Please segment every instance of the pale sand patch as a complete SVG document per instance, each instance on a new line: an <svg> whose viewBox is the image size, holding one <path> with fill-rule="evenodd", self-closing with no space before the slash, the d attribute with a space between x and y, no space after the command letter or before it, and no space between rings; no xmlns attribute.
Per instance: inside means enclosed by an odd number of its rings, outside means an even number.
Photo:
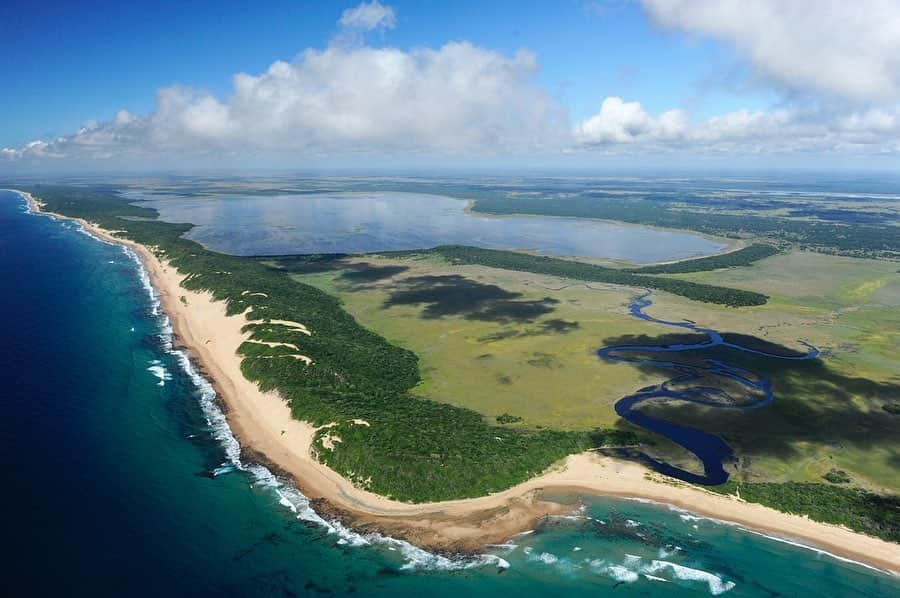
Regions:
<svg viewBox="0 0 900 598"><path fill-rule="evenodd" d="M296 330L309 336L312 334L305 325L299 322L274 319L267 319L262 320L248 320L248 324L273 324L282 325Z"/></svg>
<svg viewBox="0 0 900 598"><path fill-rule="evenodd" d="M313 458L311 450L316 428L292 418L289 407L275 392L264 393L241 374L238 348L249 336L240 330L249 321L242 315L226 316L224 303L213 301L210 294L188 291L180 286L183 276L144 247L115 237L89 223L81 222L88 231L102 239L127 245L140 255L180 341L186 345L212 381L228 408L228 420L243 445L252 449L292 476L307 497L326 500L325 511L340 513L358 528L379 530L431 548L474 550L502 542L515 534L532 528L541 516L570 511L572 507L541 499L543 492L571 492L648 499L778 536L795 539L835 554L900 573L900 545L850 531L842 527L817 522L680 483L670 483L641 465L590 453L572 455L550 471L507 490L479 498L417 504L395 501L355 487L346 479ZM187 305L177 300L181 294L190 297ZM37 211L40 207L33 198L26 197Z"/></svg>
<svg viewBox="0 0 900 598"><path fill-rule="evenodd" d="M241 296L260 296L266 298L268 298L268 294L260 292L256 292L246 291L246 290L241 293Z"/></svg>
<svg viewBox="0 0 900 598"><path fill-rule="evenodd" d="M287 347L299 351L300 349L296 345L287 343L262 341L251 339L245 342L265 345L271 347ZM274 355L256 356L252 358L265 358L286 357L290 357L304 361L307 365L311 364L313 360L308 356L297 353L296 354L282 355Z"/></svg>
<svg viewBox="0 0 900 598"><path fill-rule="evenodd" d="M249 340L245 342L264 345L271 347L285 347L300 351L300 349L294 344L279 342L262 341L253 339L249 339Z"/></svg>
<svg viewBox="0 0 900 598"><path fill-rule="evenodd" d="M321 440L323 447L330 450L334 449L336 443L342 442L342 437L328 433L323 435Z"/></svg>
<svg viewBox="0 0 900 598"><path fill-rule="evenodd" d="M252 357L255 359L268 359L287 358L291 358L303 361L308 365L312 363L312 359L307 356L299 354L285 354L281 355L265 355Z"/></svg>

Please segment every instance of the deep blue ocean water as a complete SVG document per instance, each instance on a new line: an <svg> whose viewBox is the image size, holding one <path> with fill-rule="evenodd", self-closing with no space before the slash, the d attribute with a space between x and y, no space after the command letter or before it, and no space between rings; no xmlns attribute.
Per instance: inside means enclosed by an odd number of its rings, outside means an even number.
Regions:
<svg viewBox="0 0 900 598"><path fill-rule="evenodd" d="M584 502L580 516L554 519L490 552L495 556L476 568L460 569L468 563L431 556L383 538L363 538L317 522L298 492L267 477L266 470L231 459L237 451L204 387L182 367L182 359L170 350L165 324L143 284L136 263L122 249L93 240L72 225L26 214L20 197L0 191L0 308L4 346L0 360L5 408L0 423L0 447L4 467L4 595L204 596L213 595L313 596L348 595L511 596L578 595L877 596L900 595L899 579L818 553L664 507L632 501L559 497Z"/></svg>

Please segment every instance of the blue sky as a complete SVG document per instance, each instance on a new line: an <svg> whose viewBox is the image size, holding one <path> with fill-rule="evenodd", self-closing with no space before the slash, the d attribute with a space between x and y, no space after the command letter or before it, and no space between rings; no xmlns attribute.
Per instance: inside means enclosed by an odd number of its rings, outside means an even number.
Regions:
<svg viewBox="0 0 900 598"><path fill-rule="evenodd" d="M423 49L439 50L449 42L466 42L486 56L512 60L522 48L533 54L534 66L501 64L497 68L522 70L501 84L522 87L507 98L513 112L529 115L512 124L489 110L490 98L477 99L451 122L455 128L468 117L472 126L498 131L491 140L467 139L481 153L502 157L579 155L581 161L611 154L670 153L687 141L696 155L756 153L766 148L805 156L877 154L881 161L896 154L896 73L881 73L896 62L878 55L869 58L873 80L860 81L865 93L801 68L781 72L778 57L766 56L762 40L804 26L813 39L817 27L829 32L842 14L818 24L814 11L800 16L785 11L783 27L752 34L752 28L769 28L773 15L720 15L704 0L685 11L680 0L519 2L420 2L399 0L374 6L390 13L390 24L352 29L353 41L343 45L344 59L360 48L399 50L405 57ZM233 122L234 73L264 74L274 61L297 62L298 53L308 48L324 51L349 30L337 21L355 3L305 2L176 2L132 3L89 1L85 2L4 3L0 10L5 59L0 64L6 86L0 97L0 145L9 157L29 157L22 149L31 141L68 138L30 158L87 159L73 150L97 144L78 141L79 128L92 121L120 145L104 142L103 160L146 150L160 136L128 119L128 130L112 122L120 109L142 122L160 111L156 91L181 85L195 90L189 103L211 96L229 123L178 142L177 150L233 153L241 140L240 127ZM341 156L362 151L439 155L472 150L460 140L439 141L440 130L429 128L411 149L392 142L389 131L354 133L315 130L298 123L296 137L346 136L341 143L304 142L300 148L262 137L246 144L289 164L285 156ZM784 39L785 61L820 61L823 73L830 66L815 48ZM518 127L548 130L549 112L559 128L540 141L499 138ZM352 105L333 118L382 120L380 114ZM806 140L800 146L774 136L790 127ZM822 148L812 138L835 137L837 130L842 142ZM837 62L854 50L839 44L830 59ZM454 73L445 76L491 78L492 72ZM282 108L287 111L310 105L303 100ZM431 88L416 93L446 95L445 91ZM410 137L409 127L400 126L396 135ZM409 111L429 117L420 104ZM174 142L169 135L164 152L171 153ZM891 17L889 5L873 0ZM309 96L311 82L304 82L301 90ZM844 123L855 122L851 138ZM435 105L435 119L447 110ZM879 27L877 17L864 25ZM885 55L895 49L888 40Z"/></svg>
<svg viewBox="0 0 900 598"><path fill-rule="evenodd" d="M21 82L5 91L0 102L0 145L20 145L32 139L67 134L89 120L107 120L121 107L136 114L151 111L156 88L179 83L207 89L220 95L228 94L234 72L261 72L276 59L289 60L306 47L323 47L338 29L335 22L347 3L282 1L265 3L263 10L248 2L161 2L140 6L131 3L94 1L85 3L55 2L3 7L0 11L8 60L1 64L3 80ZM541 68L539 79L549 92L571 106L573 117L587 118L608 94L640 98L648 109L657 112L681 104L696 106L701 115L745 107L762 108L767 98L734 94L705 83L728 63L718 57L729 50L715 41L684 43L682 35L662 35L650 25L637 4L614 5L599 11L586 2L482 2L391 2L399 17L396 29L376 36L376 41L404 49L439 46L450 40L465 40L509 54L525 47L537 53Z"/></svg>

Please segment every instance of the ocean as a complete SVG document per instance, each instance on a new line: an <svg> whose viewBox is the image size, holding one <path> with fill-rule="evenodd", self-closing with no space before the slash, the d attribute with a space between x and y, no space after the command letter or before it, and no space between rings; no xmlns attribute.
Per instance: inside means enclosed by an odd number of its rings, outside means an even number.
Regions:
<svg viewBox="0 0 900 598"><path fill-rule="evenodd" d="M4 417L0 418L0 446L6 471L5 595L146 595L383 596L428 594L432 596L593 595L864 596L900 595L900 579L819 552L658 505L634 501L565 496L558 498L582 505L577 515L550 519L478 559L433 555L387 537L358 535L316 515L297 490L252 461L243 460L209 387L171 343L170 331L133 256L121 248L92 239L73 224L30 215L18 194L0 191L0 308L4 345L0 371L4 385Z"/></svg>

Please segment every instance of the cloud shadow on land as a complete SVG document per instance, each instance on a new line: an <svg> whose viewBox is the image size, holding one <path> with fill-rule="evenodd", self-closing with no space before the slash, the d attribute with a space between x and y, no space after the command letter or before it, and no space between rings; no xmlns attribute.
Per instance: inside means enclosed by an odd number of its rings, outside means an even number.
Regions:
<svg viewBox="0 0 900 598"><path fill-rule="evenodd" d="M390 265L384 266L377 266L367 263L358 263L350 266L346 271L341 274L339 278L343 281L355 284L369 284L381 281L402 273L409 269L405 266Z"/></svg>
<svg viewBox="0 0 900 598"><path fill-rule="evenodd" d="M723 437L739 456L768 457L789 460L802 457L797 448L799 443L808 442L830 445L837 454L849 444L861 449L879 448L889 450L888 464L900 464L900 449L897 445L897 433L900 417L884 410L883 405L900 399L900 385L847 375L828 366L827 357L804 361L792 361L750 355L720 346L709 349L666 354L665 359L692 365L709 358L747 369L771 379L774 396L773 404L760 409L738 410L705 407L680 401L656 401L639 407L647 414L679 424L694 427ZM725 337L747 346L765 349L779 355L797 354L796 350L759 338L724 333ZM628 344L636 341L662 345L674 339L665 335L652 339L627 336L605 339L601 346ZM678 373L672 369L646 364L636 366L645 371L673 377ZM652 357L660 354L648 353L641 355L636 351L635 356Z"/></svg>
<svg viewBox="0 0 900 598"><path fill-rule="evenodd" d="M461 316L467 319L502 323L521 322L532 322L537 318L554 311L558 300L548 297L538 300L521 300L522 294L505 290L495 285L485 284L457 275L413 277L401 280L384 304L385 308L403 305L425 305L420 317L432 319L448 316Z"/></svg>
<svg viewBox="0 0 900 598"><path fill-rule="evenodd" d="M366 262L351 262L347 254L311 254L309 255L287 256L272 258L260 258L273 261L277 264L277 268L285 270L293 274L313 274L343 270L338 278L342 281L356 285L372 284L392 277L408 270L408 266L393 265L379 266Z"/></svg>
<svg viewBox="0 0 900 598"><path fill-rule="evenodd" d="M580 328L580 322L568 321L560 319L552 319L546 321L541 324L538 334L548 334L552 333L559 334L566 334Z"/></svg>
<svg viewBox="0 0 900 598"><path fill-rule="evenodd" d="M558 318L554 318L542 322L533 328L517 329L505 329L486 335L477 338L478 342L486 343L504 340L510 338L548 335L553 334L567 334L580 328L580 323L576 321L568 321Z"/></svg>

